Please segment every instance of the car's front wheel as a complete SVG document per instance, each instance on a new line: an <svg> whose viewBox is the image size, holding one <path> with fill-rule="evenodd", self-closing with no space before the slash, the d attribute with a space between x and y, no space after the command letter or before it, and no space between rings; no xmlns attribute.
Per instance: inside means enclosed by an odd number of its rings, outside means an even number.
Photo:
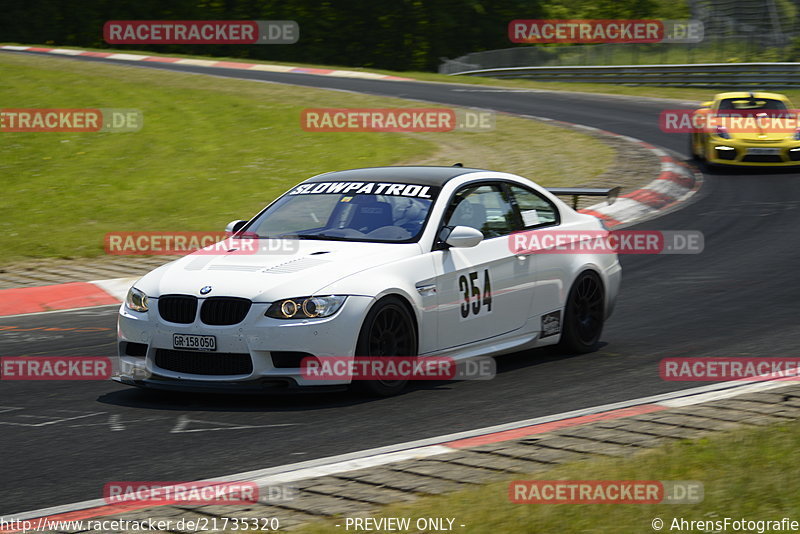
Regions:
<svg viewBox="0 0 800 534"><path fill-rule="evenodd" d="M562 332L559 348L566 352L573 353L587 353L596 350L604 326L605 299L603 285L599 276L594 271L586 271L579 275L569 292L565 308Z"/></svg>
<svg viewBox="0 0 800 534"><path fill-rule="evenodd" d="M696 135L692 133L693 134L689 134L689 148L691 159L695 161L700 161L704 160L704 148L701 149L701 154L698 154L697 149L696 151L697 145Z"/></svg>
<svg viewBox="0 0 800 534"><path fill-rule="evenodd" d="M414 321L411 314L398 297L388 296L378 301L367 314L357 341L356 356L372 358L391 357L412 357L417 355L418 348L417 337ZM386 397L398 394L405 388L408 380L360 380L353 383L354 388L367 394Z"/></svg>

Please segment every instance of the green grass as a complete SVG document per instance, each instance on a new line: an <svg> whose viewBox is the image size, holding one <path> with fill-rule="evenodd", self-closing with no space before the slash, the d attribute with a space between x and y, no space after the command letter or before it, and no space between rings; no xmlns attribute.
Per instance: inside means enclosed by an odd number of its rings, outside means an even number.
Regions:
<svg viewBox="0 0 800 534"><path fill-rule="evenodd" d="M300 126L300 111L309 107L432 107L416 102L289 86L53 58L0 53L0 97L5 108L131 108L143 110L144 128L133 133L3 133L3 157L0 161L0 264L46 257L91 257L103 254L103 235L113 231L218 231L231 219L248 218L292 185L320 172L377 165L410 164L449 165L458 160L466 165L522 173L543 183L559 184L565 168L571 168L570 183L589 182L613 161L613 150L589 136L528 120L499 116L495 130L483 132L458 132L414 134L305 132Z"/></svg>
<svg viewBox="0 0 800 534"><path fill-rule="evenodd" d="M679 532L669 528L674 518L690 520L724 519L779 520L784 517L800 521L800 464L796 461L797 445L800 441L800 421L780 426L716 434L711 438L694 441L685 440L626 459L598 459L570 464L528 476L511 476L508 480L697 480L704 484L704 501L698 504L513 504L508 499L508 482L491 484L442 496L421 498L413 503L387 506L380 510L378 517L412 517L412 523L419 517L449 517L466 526L455 530L475 534L496 534L541 533L580 534L591 533L638 534L654 532L650 523L656 516L665 522L662 532ZM301 534L317 534L345 531L334 526L338 521L315 522L296 531Z"/></svg>

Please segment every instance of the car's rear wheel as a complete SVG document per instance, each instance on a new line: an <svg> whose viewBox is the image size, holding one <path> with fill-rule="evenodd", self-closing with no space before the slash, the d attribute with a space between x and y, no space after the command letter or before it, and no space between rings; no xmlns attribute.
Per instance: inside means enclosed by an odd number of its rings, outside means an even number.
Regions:
<svg viewBox="0 0 800 534"><path fill-rule="evenodd" d="M569 292L565 309L561 340L558 348L571 353L587 353L596 350L603 328L604 322L605 300L603 285L598 275L592 271L586 271L579 275Z"/></svg>
<svg viewBox="0 0 800 534"><path fill-rule="evenodd" d="M356 356L375 358L400 356L405 357L417 355L418 347L417 336L413 317L399 297L389 296L378 301L367 314L358 339L356 349ZM405 387L409 380L361 380L353 383L355 389L374 396L389 396L399 394Z"/></svg>

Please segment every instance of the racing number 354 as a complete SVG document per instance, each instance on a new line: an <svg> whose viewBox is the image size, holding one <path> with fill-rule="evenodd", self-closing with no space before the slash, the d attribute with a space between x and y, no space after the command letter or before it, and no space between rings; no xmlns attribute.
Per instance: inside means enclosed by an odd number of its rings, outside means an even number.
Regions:
<svg viewBox="0 0 800 534"><path fill-rule="evenodd" d="M490 312L492 307L492 302L491 283L488 269L484 270L483 288L482 292L478 282L479 275L478 272L471 272L466 275L459 276L459 290L463 292L464 301L461 305L460 311L462 318L467 318L470 314L477 315L481 312L482 305L486 307L486 312Z"/></svg>

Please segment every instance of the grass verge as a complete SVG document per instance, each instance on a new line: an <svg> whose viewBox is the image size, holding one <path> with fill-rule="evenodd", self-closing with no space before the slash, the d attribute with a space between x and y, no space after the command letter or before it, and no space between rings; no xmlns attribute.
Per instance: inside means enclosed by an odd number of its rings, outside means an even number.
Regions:
<svg viewBox="0 0 800 534"><path fill-rule="evenodd" d="M103 254L103 235L113 231L220 231L229 220L249 217L292 185L320 172L359 167L400 164L450 165L456 161L472 166L519 173L545 184L562 185L567 180L589 183L613 162L614 152L591 136L523 119L498 115L494 131L401 134L395 133L321 133L304 131L300 126L300 111L309 107L433 107L416 102L315 89L46 57L0 53L0 97L7 108L135 108L143 111L145 128L135 133L3 133L4 157L0 162L0 213L0 263L47 257L91 257ZM564 167L570 169L570 176L562 177Z"/></svg>
<svg viewBox="0 0 800 534"><path fill-rule="evenodd" d="M491 484L442 496L421 498L413 503L383 507L375 517L411 517L413 526L417 518L438 517L455 518L455 525L466 525L455 530L474 534L556 532L563 534L657 532L651 525L655 517L665 522L661 532L721 532L716 529L672 529L674 519L696 520L763 520L800 519L800 465L796 460L796 445L800 440L800 421L774 427L737 430L694 441L684 440L625 459L601 458L569 464L529 476L510 476L509 481L530 479L549 480L697 480L704 484L704 501L698 504L513 504L508 501L508 482ZM341 520L307 524L295 532L303 534L319 534L345 530L333 526Z"/></svg>

